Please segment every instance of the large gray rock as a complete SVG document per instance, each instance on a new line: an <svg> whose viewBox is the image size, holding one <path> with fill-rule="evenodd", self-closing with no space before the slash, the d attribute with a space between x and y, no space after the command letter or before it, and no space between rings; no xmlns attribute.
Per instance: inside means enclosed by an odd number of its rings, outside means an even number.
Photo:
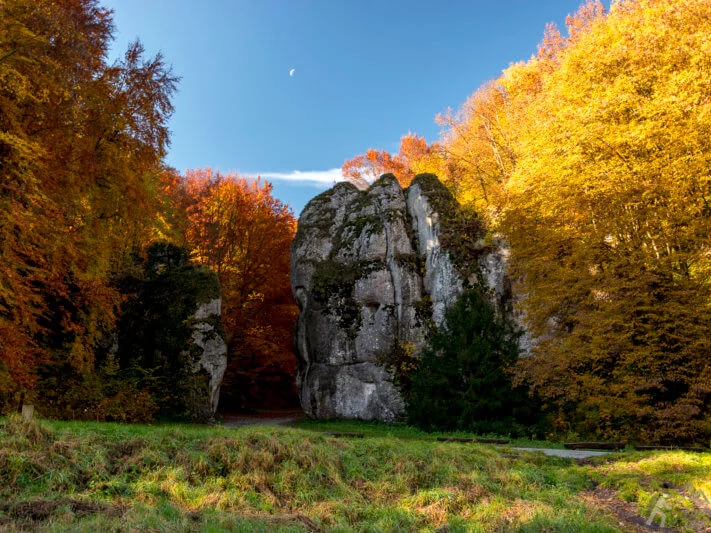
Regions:
<svg viewBox="0 0 711 533"><path fill-rule="evenodd" d="M442 242L458 227L459 206L444 186L432 175L417 176L407 191L402 189L393 175L385 175L363 192L350 183L340 183L312 200L301 214L291 252L291 287L300 310L295 329L294 341L299 364L297 383L303 408L308 415L317 418L346 418L393 421L403 414L404 404L386 364L389 354L404 349L416 352L423 346L430 328L441 324L444 314L466 287L491 281L494 285L488 289L493 298L505 299L507 280L494 253L480 243L481 234L469 235L462 242L471 243L458 251ZM474 234L481 229L478 223L469 226Z"/></svg>
<svg viewBox="0 0 711 533"><path fill-rule="evenodd" d="M439 237L440 231L440 213L434 210L421 183L415 181L408 190L408 207L421 256L425 257L425 271L423 281L425 292L430 296L432 304L432 317L435 324L439 326L443 319L446 308L455 301L463 289L464 280L452 262L449 252L442 248Z"/></svg>
<svg viewBox="0 0 711 533"><path fill-rule="evenodd" d="M221 298L218 297L199 304L191 319L192 339L201 352L193 364L193 372L206 371L208 379L209 417L215 416L218 404L220 388L227 365L227 345L220 331L219 327L221 316Z"/></svg>

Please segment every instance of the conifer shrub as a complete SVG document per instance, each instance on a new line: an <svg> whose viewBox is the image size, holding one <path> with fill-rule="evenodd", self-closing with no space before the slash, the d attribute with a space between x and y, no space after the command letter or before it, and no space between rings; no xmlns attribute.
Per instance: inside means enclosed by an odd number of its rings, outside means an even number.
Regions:
<svg viewBox="0 0 711 533"><path fill-rule="evenodd" d="M433 334L428 345L423 351L417 369L410 378L410 389L406 396L407 415L410 423L427 430L466 430L479 432L517 435L535 432L539 420L537 403L529 398L525 387L514 387L508 370L517 360L519 352L518 342L519 332L509 319L500 315L477 287L465 292L447 312L443 323Z"/></svg>
<svg viewBox="0 0 711 533"><path fill-rule="evenodd" d="M208 388L209 377L203 372L195 372L194 365L201 355L201 350L192 340L192 317L199 305L221 295L216 273L189 262L187 250L168 243L156 243L148 248L141 279L126 283L135 289L124 307L119 321L118 352L121 367L127 376L137 381L143 390L149 391L158 408L157 416L161 418L200 420L211 416ZM223 326L218 321L215 325L215 334L224 336Z"/></svg>

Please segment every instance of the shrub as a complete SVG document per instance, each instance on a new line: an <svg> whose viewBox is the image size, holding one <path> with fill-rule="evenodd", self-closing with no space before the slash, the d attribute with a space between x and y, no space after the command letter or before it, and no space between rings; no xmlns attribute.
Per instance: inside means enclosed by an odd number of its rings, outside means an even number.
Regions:
<svg viewBox="0 0 711 533"><path fill-rule="evenodd" d="M141 390L136 379L128 375L127 371L121 371L115 358L110 356L92 372L76 372L67 365L60 367L54 365L42 371L39 389L32 400L38 403L38 411L41 416L53 419L63 419L132 422L151 422L158 407L147 390Z"/></svg>
<svg viewBox="0 0 711 533"><path fill-rule="evenodd" d="M412 376L410 390L406 397L407 412L410 423L428 430L471 430L479 432L518 433L523 430L522 424L530 425L536 422L538 410L535 402L530 399L525 388L513 386L508 370L518 357L518 330L512 322L498 313L479 289L475 288L464 293L452 308L447 311L444 322L433 334L429 344L423 351L419 366Z"/></svg>
<svg viewBox="0 0 711 533"><path fill-rule="evenodd" d="M122 370L144 390L148 390L158 407L158 417L201 420L212 416L209 403L208 378L193 368L202 351L192 340L193 315L199 304L220 296L219 282L215 273L190 262L185 249L166 243L155 243L147 249L147 258L137 278L128 277L119 281L129 295L118 323L118 355ZM225 336L222 324L216 320L214 334Z"/></svg>
<svg viewBox="0 0 711 533"><path fill-rule="evenodd" d="M64 419L133 422L150 422L153 417L204 420L212 416L208 389L209 377L203 372L195 372L194 364L202 352L192 339L193 316L199 304L219 296L220 290L216 274L189 261L187 250L167 243L152 244L147 250L145 259L137 256L115 281L124 299L114 335L106 334L97 347L92 363L80 368L56 355L38 370L38 387L28 399L43 417ZM219 320L215 320L215 335L224 335L224 330ZM2 392L2 368L0 368L0 392ZM8 406L0 402L0 409L8 410Z"/></svg>

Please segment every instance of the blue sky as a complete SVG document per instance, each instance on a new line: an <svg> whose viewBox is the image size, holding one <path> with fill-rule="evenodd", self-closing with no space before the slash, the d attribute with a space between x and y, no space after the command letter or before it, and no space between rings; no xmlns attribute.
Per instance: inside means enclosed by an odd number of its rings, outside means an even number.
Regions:
<svg viewBox="0 0 711 533"><path fill-rule="evenodd" d="M400 137L412 131L434 141L439 135L435 114L460 106L481 84L497 76L509 64L532 56L547 23L553 21L563 28L566 15L575 11L582 0L410 0L101 0L101 4L114 10L115 36L113 55L123 52L129 42L139 37L150 55L161 52L181 80L174 102L176 111L170 123L172 143L166 162L179 170L204 167L250 175L260 174L274 183L274 195L300 212L307 200L331 185L344 161L372 147L397 152Z"/></svg>

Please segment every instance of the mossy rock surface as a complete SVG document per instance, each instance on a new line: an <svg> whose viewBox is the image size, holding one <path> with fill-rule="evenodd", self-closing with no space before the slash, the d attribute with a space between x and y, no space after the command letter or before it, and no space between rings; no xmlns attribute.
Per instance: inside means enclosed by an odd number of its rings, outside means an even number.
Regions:
<svg viewBox="0 0 711 533"><path fill-rule="evenodd" d="M462 207L442 182L433 174L426 173L417 175L409 187L418 186L427 199L432 211L438 215L439 229L439 238L441 247L448 252L453 263L465 281L475 277L481 285L481 275L478 268L478 261L481 255L487 251L486 247L482 246L481 241L486 233L486 227L483 221L475 211Z"/></svg>
<svg viewBox="0 0 711 533"><path fill-rule="evenodd" d="M299 317L295 331L295 344L299 350L302 405L310 416L373 419L392 421L403 413L404 404L397 387L408 382L406 377L392 375L394 367L409 368L409 356L417 357L423 344L434 329L444 306L453 303L469 277L478 284L477 258L482 251L478 245L485 229L476 215L464 211L444 185L433 174L416 176L410 189L403 191L394 175L383 175L366 190L358 190L351 184L340 184L313 199L303 211L292 253L292 285L304 312ZM419 239L432 239L434 249L420 250ZM410 208L408 195L420 192L424 203L417 199ZM436 279L437 294L428 292Z"/></svg>

